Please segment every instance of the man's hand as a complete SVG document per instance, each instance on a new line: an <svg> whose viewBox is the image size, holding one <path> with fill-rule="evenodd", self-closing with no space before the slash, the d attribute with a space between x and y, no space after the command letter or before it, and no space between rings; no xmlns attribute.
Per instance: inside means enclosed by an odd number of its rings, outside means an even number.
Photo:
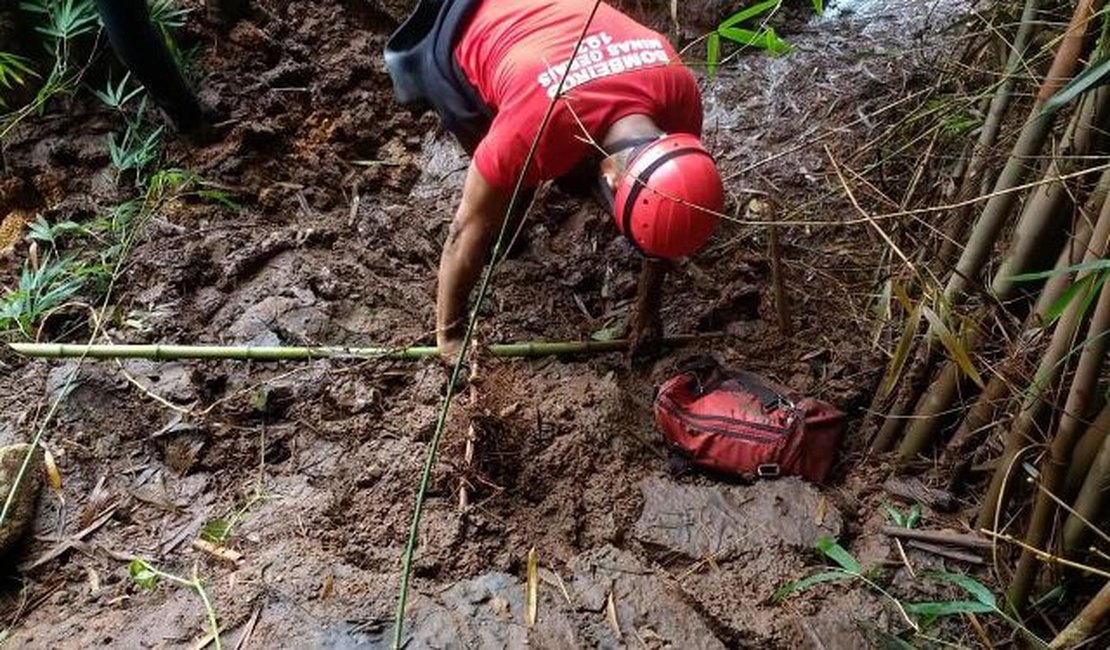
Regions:
<svg viewBox="0 0 1110 650"><path fill-rule="evenodd" d="M629 341L629 356L633 359L649 355L657 351L663 336L663 326L660 313L662 301L662 287L667 273L670 268L669 262L653 259L645 259L642 266L639 282L635 311L629 322L627 334Z"/></svg>
<svg viewBox="0 0 1110 650"><path fill-rule="evenodd" d="M465 183L461 202L450 228L441 257L438 277L436 326L439 354L448 364L453 364L462 343L470 294L478 280L486 260L489 246L505 216L508 199L486 182L471 163Z"/></svg>
<svg viewBox="0 0 1110 650"><path fill-rule="evenodd" d="M463 337L460 335L455 335L441 330L437 336L437 341L438 353L443 363L449 366L453 366L456 362L463 343Z"/></svg>

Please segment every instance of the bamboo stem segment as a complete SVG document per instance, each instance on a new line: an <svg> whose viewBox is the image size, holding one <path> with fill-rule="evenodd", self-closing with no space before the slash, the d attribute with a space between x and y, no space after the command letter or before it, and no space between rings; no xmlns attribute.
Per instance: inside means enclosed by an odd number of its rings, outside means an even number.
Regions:
<svg viewBox="0 0 1110 650"><path fill-rule="evenodd" d="M432 346L415 346L402 348L325 346L317 347L176 345L148 344L88 344L40 343L13 343L8 346L21 355L38 358L143 359L162 360L215 360L302 361L331 358L340 359L417 359L436 356L439 348ZM494 357L538 357L569 354L590 354L626 351L630 344L626 338L608 341L531 342L495 344L489 346L488 353ZM668 347L677 347L713 339L716 335L690 335L665 338L662 343Z"/></svg>

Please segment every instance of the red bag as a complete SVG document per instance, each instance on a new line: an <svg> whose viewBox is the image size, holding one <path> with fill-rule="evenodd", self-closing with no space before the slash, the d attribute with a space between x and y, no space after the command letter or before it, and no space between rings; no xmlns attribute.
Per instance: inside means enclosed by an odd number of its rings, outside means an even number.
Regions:
<svg viewBox="0 0 1110 650"><path fill-rule="evenodd" d="M668 381L659 389L655 402L656 420L666 439L696 465L715 471L761 477L796 475L815 482L823 482L829 471L844 427L845 415L828 403L809 397L805 397L751 373L726 371L715 367L711 372L687 372Z"/></svg>

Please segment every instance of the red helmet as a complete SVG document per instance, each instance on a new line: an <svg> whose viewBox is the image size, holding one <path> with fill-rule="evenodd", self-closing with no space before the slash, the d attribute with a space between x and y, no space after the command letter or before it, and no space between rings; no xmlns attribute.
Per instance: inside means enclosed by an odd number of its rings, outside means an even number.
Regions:
<svg viewBox="0 0 1110 650"><path fill-rule="evenodd" d="M702 247L716 228L723 205L723 184L713 159L696 136L688 134L667 134L634 151L616 187L613 212L618 230L646 255L669 259L691 255Z"/></svg>

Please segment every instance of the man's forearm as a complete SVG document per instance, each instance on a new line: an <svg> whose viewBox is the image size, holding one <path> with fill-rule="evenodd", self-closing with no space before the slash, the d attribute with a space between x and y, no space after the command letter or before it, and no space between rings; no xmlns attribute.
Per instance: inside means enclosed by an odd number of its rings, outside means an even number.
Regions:
<svg viewBox="0 0 1110 650"><path fill-rule="evenodd" d="M442 254L439 270L437 292L437 333L440 337L453 338L461 338L464 332L469 296L480 276L486 256L485 252L489 242L489 233L476 225L463 228L449 235Z"/></svg>
<svg viewBox="0 0 1110 650"><path fill-rule="evenodd" d="M636 309L638 318L659 320L662 301L662 290L667 273L670 269L670 263L664 260L652 259L644 259L642 266L638 286Z"/></svg>

